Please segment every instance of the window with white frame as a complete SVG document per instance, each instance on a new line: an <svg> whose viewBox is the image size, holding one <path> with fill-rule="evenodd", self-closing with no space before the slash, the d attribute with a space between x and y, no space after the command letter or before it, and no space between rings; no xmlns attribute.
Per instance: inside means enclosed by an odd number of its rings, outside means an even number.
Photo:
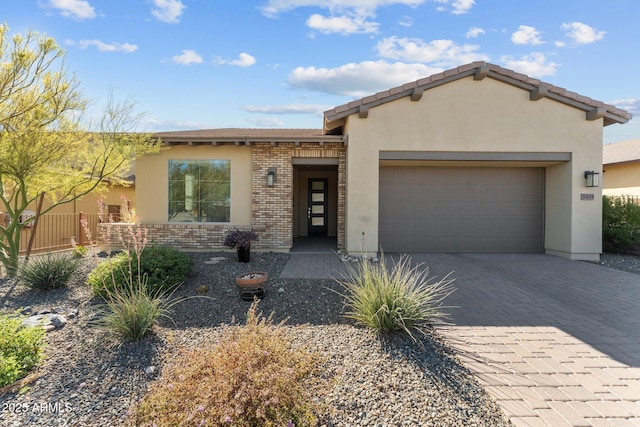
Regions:
<svg viewBox="0 0 640 427"><path fill-rule="evenodd" d="M168 216L169 222L230 222L230 160L169 160L169 199Z"/></svg>

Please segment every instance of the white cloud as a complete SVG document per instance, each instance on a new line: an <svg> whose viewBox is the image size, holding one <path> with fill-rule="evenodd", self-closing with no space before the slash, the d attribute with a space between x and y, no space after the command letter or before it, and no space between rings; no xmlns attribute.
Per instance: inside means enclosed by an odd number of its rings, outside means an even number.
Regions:
<svg viewBox="0 0 640 427"><path fill-rule="evenodd" d="M423 4L427 1L438 3L445 6L438 6L436 10L443 11L451 8L453 14L463 14L468 13L475 3L475 0L268 0L261 8L263 15L274 18L280 14L297 8L306 7L315 7L327 9L332 13L343 14L343 12L348 11L358 16L375 16L375 11L380 7L396 5L404 5L410 7L416 7Z"/></svg>
<svg viewBox="0 0 640 427"><path fill-rule="evenodd" d="M182 55L173 56L172 59L175 63L186 65L201 63L203 62L203 57L193 50L182 50Z"/></svg>
<svg viewBox="0 0 640 427"><path fill-rule="evenodd" d="M416 62L431 63L439 67L450 67L475 61L488 60L487 56L476 51L480 48L476 45L459 45L451 40L434 40L428 43L420 39L404 38L399 38L395 36L384 39L377 44L376 48L379 56L386 58L411 62Z"/></svg>
<svg viewBox="0 0 640 427"><path fill-rule="evenodd" d="M524 45L528 44L533 45L538 45L543 43L540 37L541 32L537 31L535 27L524 25L520 25L518 31L512 33L511 40L514 44L520 45Z"/></svg>
<svg viewBox="0 0 640 427"><path fill-rule="evenodd" d="M309 114L320 115L325 111L333 108L333 106L316 104L289 104L285 105L269 105L265 106L249 105L242 106L244 110L249 112L256 113L280 115L281 114Z"/></svg>
<svg viewBox="0 0 640 427"><path fill-rule="evenodd" d="M613 105L628 112L633 114L634 116L640 114L640 98L629 98L627 99L623 99L611 101L606 102L611 105Z"/></svg>
<svg viewBox="0 0 640 427"><path fill-rule="evenodd" d="M243 52L241 54L240 52L238 59L226 61L221 62L223 63L227 63L231 65L238 66L244 68L249 67L255 64L256 63L256 59L251 55L247 53Z"/></svg>
<svg viewBox="0 0 640 427"><path fill-rule="evenodd" d="M93 19L96 15L93 7L89 3L88 1L82 0L49 0L49 6L56 9L59 9L62 16L69 17L80 20L87 19Z"/></svg>
<svg viewBox="0 0 640 427"><path fill-rule="evenodd" d="M451 12L454 14L463 14L468 13L470 9L471 9L475 2L475 0L457 0L453 2L453 6L454 10Z"/></svg>
<svg viewBox="0 0 640 427"><path fill-rule="evenodd" d="M406 27L412 27L413 25L413 18L409 16L405 16L397 23L401 26Z"/></svg>
<svg viewBox="0 0 640 427"><path fill-rule="evenodd" d="M549 62L543 53L535 52L528 55L523 56L518 59L508 56L502 56L501 61L506 67L527 75L535 77L541 77L555 74L559 64L553 62Z"/></svg>
<svg viewBox="0 0 640 427"><path fill-rule="evenodd" d="M361 97L425 77L443 71L443 69L430 67L423 64L389 63L382 60L377 61L367 61L359 63L350 63L334 68L298 67L288 75L289 84L294 88L312 90L332 94L355 97Z"/></svg>
<svg viewBox="0 0 640 427"><path fill-rule="evenodd" d="M365 16L356 16L352 17L346 16L339 16L327 17L317 14L313 14L307 21L307 26L322 33L327 34L335 33L344 35L360 33L375 33L378 31L379 23L367 21Z"/></svg>
<svg viewBox="0 0 640 427"><path fill-rule="evenodd" d="M477 27L472 27L467 31L466 36L467 39L473 38L476 38L481 35L485 34L485 30L481 28Z"/></svg>
<svg viewBox="0 0 640 427"><path fill-rule="evenodd" d="M329 16L314 14L309 17L306 22L311 29L327 34L337 34L346 35L362 33L377 33L380 24L371 20L376 16L376 11L380 6L403 5L415 7L428 0L298 0L269 0L261 9L264 15L275 18L280 14L301 7L315 7L328 10Z"/></svg>
<svg viewBox="0 0 640 427"><path fill-rule="evenodd" d="M566 35L573 40L576 44L588 44L603 39L606 32L604 31L598 31L590 26L583 23L577 22L573 22L569 23L562 23L562 29L566 31Z"/></svg>
<svg viewBox="0 0 640 427"><path fill-rule="evenodd" d="M555 41L554 43L556 47L561 48L566 47L566 43L563 41Z"/></svg>
<svg viewBox="0 0 640 427"><path fill-rule="evenodd" d="M255 126L259 127L272 128L281 128L285 126L284 122L274 117L267 117L265 118L252 118L247 121L251 122Z"/></svg>
<svg viewBox="0 0 640 427"><path fill-rule="evenodd" d="M153 7L151 13L155 17L160 21L167 23L178 23L183 12L183 9L187 7L180 0L152 0Z"/></svg>
<svg viewBox="0 0 640 427"><path fill-rule="evenodd" d="M251 55L247 53L243 52L239 54L238 59L229 60L231 59L224 59L219 57L215 59L215 63L221 65L231 65L238 66L244 68L252 66L256 63L256 59Z"/></svg>
<svg viewBox="0 0 640 427"><path fill-rule="evenodd" d="M427 0L268 0L261 9L264 15L271 17L275 17L280 14L301 7L317 7L327 9L332 12L337 11L359 11L370 14L380 7L394 5L404 5L414 7L422 4ZM469 1L473 2L473 0L461 0L464 1Z"/></svg>
<svg viewBox="0 0 640 427"><path fill-rule="evenodd" d="M136 45L128 43L115 43L117 42L106 43L100 40L96 39L87 39L85 40L81 40L77 42L70 40L66 40L64 44L75 46L77 45L80 49L86 49L93 46L100 52L121 52L130 53L134 52L139 48Z"/></svg>
<svg viewBox="0 0 640 427"><path fill-rule="evenodd" d="M475 0L430 0L433 2L437 3L441 5L436 7L436 10L440 12L446 12L451 7L454 9L450 12L455 15L468 13L475 3Z"/></svg>

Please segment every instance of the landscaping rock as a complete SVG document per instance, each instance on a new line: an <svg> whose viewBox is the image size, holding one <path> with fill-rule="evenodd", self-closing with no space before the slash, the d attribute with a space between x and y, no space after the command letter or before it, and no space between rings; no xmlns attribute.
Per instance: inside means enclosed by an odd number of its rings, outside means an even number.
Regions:
<svg viewBox="0 0 640 427"><path fill-rule="evenodd" d="M42 326L47 332L64 327L67 323L67 319L63 315L47 312L46 313L34 315L28 317L23 320L23 324L29 326Z"/></svg>

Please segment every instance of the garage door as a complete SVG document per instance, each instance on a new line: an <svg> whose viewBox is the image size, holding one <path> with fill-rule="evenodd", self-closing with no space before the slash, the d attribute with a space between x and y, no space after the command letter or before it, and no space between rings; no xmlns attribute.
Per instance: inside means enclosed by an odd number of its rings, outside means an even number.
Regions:
<svg viewBox="0 0 640 427"><path fill-rule="evenodd" d="M413 167L381 166L380 173L379 241L383 251L481 252L539 253L543 251L544 168L456 167Z"/></svg>

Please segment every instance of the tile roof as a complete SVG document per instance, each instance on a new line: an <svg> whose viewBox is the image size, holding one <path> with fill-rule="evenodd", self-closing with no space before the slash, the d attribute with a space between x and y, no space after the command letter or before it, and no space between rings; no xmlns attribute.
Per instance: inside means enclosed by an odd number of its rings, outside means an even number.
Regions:
<svg viewBox="0 0 640 427"><path fill-rule="evenodd" d="M329 135L324 135L321 129L266 129L258 128L254 129L250 128L219 128L215 129L193 130L186 130L154 133L154 137L160 138L165 144L174 144L187 143L191 144L214 143L232 143L248 145L253 142L315 142L342 141L341 136Z"/></svg>
<svg viewBox="0 0 640 427"><path fill-rule="evenodd" d="M603 146L603 164L606 165L625 163L640 162L640 139L634 139L606 145Z"/></svg>
<svg viewBox="0 0 640 427"><path fill-rule="evenodd" d="M409 95L416 100L420 99L423 91L438 86L463 78L471 76L478 80L488 77L519 87L530 92L531 100L546 97L583 110L587 113L587 119L604 118L604 126L616 123L625 123L631 119L631 114L625 111L604 103L567 90L496 65L484 62L474 62L449 70L369 96L345 104L324 112L325 124L324 129L325 133L337 132L341 131L341 120L354 113L358 113L364 118L368 109Z"/></svg>

